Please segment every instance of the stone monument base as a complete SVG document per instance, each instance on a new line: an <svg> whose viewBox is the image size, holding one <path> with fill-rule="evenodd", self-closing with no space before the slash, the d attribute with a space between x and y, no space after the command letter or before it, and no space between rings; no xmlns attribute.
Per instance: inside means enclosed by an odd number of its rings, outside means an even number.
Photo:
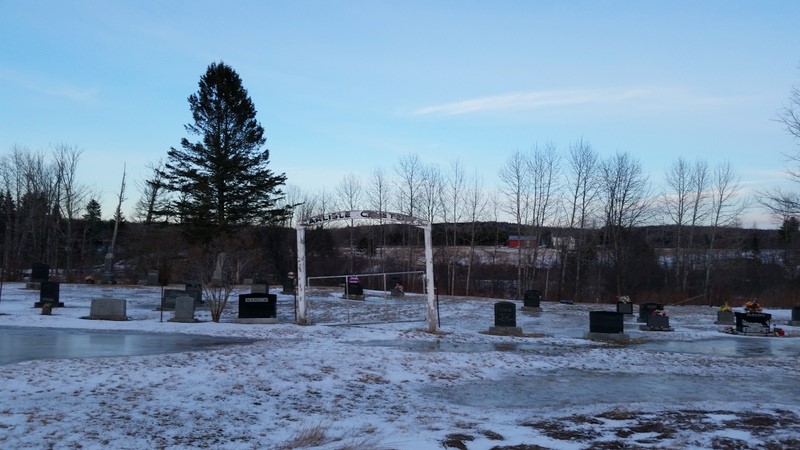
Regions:
<svg viewBox="0 0 800 450"><path fill-rule="evenodd" d="M584 339L593 340L613 341L618 342L630 342L630 336L625 333L609 333L593 332L589 332L584 335Z"/></svg>
<svg viewBox="0 0 800 450"><path fill-rule="evenodd" d="M664 331L668 332L675 331L673 330L675 329L670 326L656 326L640 325L640 330L645 331Z"/></svg>
<svg viewBox="0 0 800 450"><path fill-rule="evenodd" d="M235 323L250 324L274 324L278 323L278 318L238 318L233 320Z"/></svg>
<svg viewBox="0 0 800 450"><path fill-rule="evenodd" d="M529 312L538 313L542 312L542 308L541 307L523 306L519 309L522 311Z"/></svg>
<svg viewBox="0 0 800 450"><path fill-rule="evenodd" d="M50 304L52 309L52 307L65 307L65 304L62 302L35 302L34 307L35 308L41 308L46 304Z"/></svg>
<svg viewBox="0 0 800 450"><path fill-rule="evenodd" d="M493 326L488 329L488 334L504 336L523 336L522 328L516 327Z"/></svg>
<svg viewBox="0 0 800 450"><path fill-rule="evenodd" d="M344 299L355 300L365 300L365 296L363 295L345 295L341 297Z"/></svg>
<svg viewBox="0 0 800 450"><path fill-rule="evenodd" d="M789 322L788 320L788 325L791 326L800 326L800 321L798 321L790 320Z"/></svg>

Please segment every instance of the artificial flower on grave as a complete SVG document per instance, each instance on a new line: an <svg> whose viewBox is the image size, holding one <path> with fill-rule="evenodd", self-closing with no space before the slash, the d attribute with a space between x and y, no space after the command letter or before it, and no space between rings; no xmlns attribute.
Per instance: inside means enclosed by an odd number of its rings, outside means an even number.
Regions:
<svg viewBox="0 0 800 450"><path fill-rule="evenodd" d="M657 309L656 309L651 312L651 315L656 316L668 316L667 312L663 310Z"/></svg>
<svg viewBox="0 0 800 450"><path fill-rule="evenodd" d="M757 301L753 300L745 303L743 307L744 308L746 312L757 313L762 311L762 307L761 306Z"/></svg>
<svg viewBox="0 0 800 450"><path fill-rule="evenodd" d="M723 312L728 312L732 311L732 307L726 302L720 307L720 311Z"/></svg>
<svg viewBox="0 0 800 450"><path fill-rule="evenodd" d="M618 298L618 302L625 303L631 303L631 300L629 296L621 296Z"/></svg>

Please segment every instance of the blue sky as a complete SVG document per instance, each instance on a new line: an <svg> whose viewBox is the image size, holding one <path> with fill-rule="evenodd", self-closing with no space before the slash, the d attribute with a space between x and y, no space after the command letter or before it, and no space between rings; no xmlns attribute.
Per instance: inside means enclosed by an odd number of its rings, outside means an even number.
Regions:
<svg viewBox="0 0 800 450"><path fill-rule="evenodd" d="M288 175L289 184L307 191L333 189L348 172L368 174L380 166L390 174L400 158L416 152L424 163L446 167L458 157L468 171L481 170L488 186L497 185L497 172L511 153L549 142L563 150L582 137L604 156L627 151L639 160L657 185L674 160L703 158L713 165L730 160L748 189L764 189L784 182L785 154L800 149L776 119L794 85L800 84L800 1L388 1L82 1L0 0L0 152L17 146L44 150L63 143L83 150L79 177L103 194L104 215L111 214L125 163L130 181L127 196L131 206L138 196L134 184L146 174L146 168L187 136L182 126L191 120L187 99L210 63L223 60L239 73L266 130L272 170ZM753 211L744 225L771 226Z"/></svg>

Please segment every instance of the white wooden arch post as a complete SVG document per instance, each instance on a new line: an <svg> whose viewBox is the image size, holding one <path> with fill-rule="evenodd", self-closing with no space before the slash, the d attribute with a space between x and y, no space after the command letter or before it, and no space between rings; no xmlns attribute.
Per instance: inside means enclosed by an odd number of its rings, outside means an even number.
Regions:
<svg viewBox="0 0 800 450"><path fill-rule="evenodd" d="M409 224L423 229L424 233L427 301L427 319L429 332L436 332L438 324L438 312L435 301L435 287L433 267L433 260L431 226L431 222L406 215L397 213L362 210L354 210L318 215L297 224L297 255L298 260L297 275L297 294L298 298L297 311L297 324L304 325L308 324L306 306L306 288L307 284L306 265L305 228L312 225L339 220L364 219L380 220L392 222Z"/></svg>

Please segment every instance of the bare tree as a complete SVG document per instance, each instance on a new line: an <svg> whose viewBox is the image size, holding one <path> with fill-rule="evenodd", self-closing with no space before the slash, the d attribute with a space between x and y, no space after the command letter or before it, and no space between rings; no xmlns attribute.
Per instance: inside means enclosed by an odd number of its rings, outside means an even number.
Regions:
<svg viewBox="0 0 800 450"><path fill-rule="evenodd" d="M345 210L353 211L360 208L362 199L362 186L361 181L356 174L351 173L344 176L337 187L338 200ZM349 230L350 266L350 272L353 273L354 269L355 250L354 241L354 231L355 219L351 217L348 224Z"/></svg>
<svg viewBox="0 0 800 450"><path fill-rule="evenodd" d="M584 283L582 278L583 272L583 257L586 233L590 218L595 214L596 199L599 193L598 172L599 156L589 143L581 139L570 146L566 176L567 188L567 198L565 204L567 208L567 220L568 226L573 232L575 260L575 275L574 279L575 291L575 299L580 301ZM562 257L562 272L561 277L563 286L566 274L566 258ZM571 243L562 241L562 255L566 254Z"/></svg>
<svg viewBox="0 0 800 450"><path fill-rule="evenodd" d="M789 103L780 116L779 119L785 126L788 132L798 138L800 138L800 87L796 86L792 89L789 98Z"/></svg>
<svg viewBox="0 0 800 450"><path fill-rule="evenodd" d="M146 225L150 225L158 218L169 219L169 207L168 192L166 188L166 181L163 174L164 168L164 162L159 160L157 163L148 165L150 176L139 184L140 199L136 202L134 213L135 218Z"/></svg>
<svg viewBox="0 0 800 450"><path fill-rule="evenodd" d="M604 225L604 239L611 265L614 273L616 294L620 296L627 287L626 272L630 255L627 251L628 238L633 227L641 224L648 216L650 205L650 187L647 177L643 172L640 163L632 158L628 153L618 153L602 163L602 179L601 183L604 203L604 212L605 216Z"/></svg>
<svg viewBox="0 0 800 450"><path fill-rule="evenodd" d="M105 258L104 282L109 283L114 283L114 255L116 248L116 242L120 223L122 219L122 204L125 199L124 195L126 187L126 169L123 167L123 174L121 182L117 205L114 216L115 223L110 246Z"/></svg>
<svg viewBox="0 0 800 450"><path fill-rule="evenodd" d="M422 188L425 178L425 169L417 154L412 154L402 157L395 168L397 179L397 187L395 199L397 203L399 212L411 216L416 216L420 209L419 205L421 196ZM418 234L412 229L408 227L403 227L403 232L405 236L404 242L408 245L408 257L405 263L408 271L414 264L414 248L417 242Z"/></svg>
<svg viewBox="0 0 800 450"><path fill-rule="evenodd" d="M60 145L55 148L54 155L58 176L63 192L59 206L60 214L65 220L65 230L64 234L66 253L66 264L65 269L67 282L73 281L73 273L72 260L74 240L73 231L73 226L75 219L79 215L87 195L87 188L79 183L76 179L78 164L82 152L75 147Z"/></svg>
<svg viewBox="0 0 800 450"><path fill-rule="evenodd" d="M475 257L477 242L477 223L485 216L488 206L488 202L483 185L483 180L477 169L470 178L467 187L465 194L465 203L467 220L469 221L469 251L465 288L465 295L469 297L471 283L472 269L475 261Z"/></svg>
<svg viewBox="0 0 800 450"><path fill-rule="evenodd" d="M445 177L444 194L442 197L442 213L445 224L445 255L447 263L448 281L448 292L454 293L456 281L457 262L460 258L458 250L458 227L464 212L464 201L465 177L463 165L460 160L456 160L451 163L450 168Z"/></svg>
<svg viewBox="0 0 800 450"><path fill-rule="evenodd" d="M516 227L517 236L522 237L525 233L525 227L530 217L530 180L527 173L528 159L522 152L515 151L506 161L499 174L504 201L501 206L513 219ZM524 280L523 275L523 245L520 245L517 250L518 256L516 297L521 298Z"/></svg>
<svg viewBox="0 0 800 450"><path fill-rule="evenodd" d="M560 156L553 145L549 143L542 147L535 147L527 162L530 173L531 198L531 224L536 242L533 249L532 264L533 277L535 280L537 263L539 256L539 248L542 242L544 226L548 224L557 209L552 206L559 188L557 181L560 173Z"/></svg>
<svg viewBox="0 0 800 450"><path fill-rule="evenodd" d="M711 301L711 280L716 260L714 256L716 241L719 229L737 223L746 203L739 198L741 187L740 181L729 161L720 165L715 169L711 183L711 196L710 223L711 229L705 261L705 275L704 290L707 301Z"/></svg>
<svg viewBox="0 0 800 450"><path fill-rule="evenodd" d="M367 187L366 193L369 204L371 208L380 212L386 212L390 201L391 187L388 179L383 170L379 168L373 171L370 178L370 182ZM379 218L379 232L381 272L386 272L386 244L384 224L383 218Z"/></svg>

